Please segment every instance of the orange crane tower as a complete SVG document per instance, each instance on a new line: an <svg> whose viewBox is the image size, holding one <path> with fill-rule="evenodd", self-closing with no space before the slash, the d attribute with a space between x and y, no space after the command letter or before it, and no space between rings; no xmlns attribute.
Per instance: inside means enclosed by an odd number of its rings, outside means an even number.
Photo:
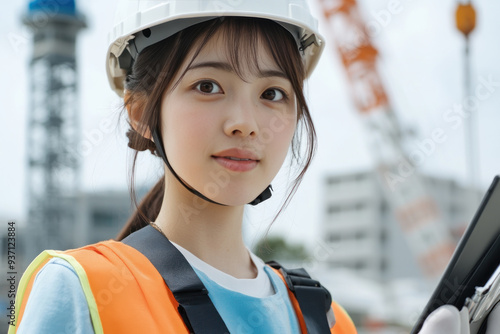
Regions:
<svg viewBox="0 0 500 334"><path fill-rule="evenodd" d="M427 195L421 176L417 173L411 161L418 157L406 154L402 145L404 138L401 128L392 108L377 69L377 50L372 44L355 0L316 0L318 1L328 24L330 34L333 38L331 45L335 45L347 74L353 101L364 121L370 140L370 148L376 160L378 173L387 199L393 212L403 231L410 248L426 277L435 278L442 274L450 258L455 246L448 229L442 221L435 201Z"/></svg>

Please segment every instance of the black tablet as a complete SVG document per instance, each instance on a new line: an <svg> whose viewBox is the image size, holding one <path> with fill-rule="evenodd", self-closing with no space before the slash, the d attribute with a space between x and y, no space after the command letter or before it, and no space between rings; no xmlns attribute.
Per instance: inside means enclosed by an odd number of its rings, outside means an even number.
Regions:
<svg viewBox="0 0 500 334"><path fill-rule="evenodd" d="M473 296L476 286L484 286L500 264L500 188L499 184L500 176L496 175L472 220L461 239L444 273L430 299L420 316L411 333L417 334L421 328L423 323L429 314L439 307L446 304L454 305L460 310L463 306L466 298Z"/></svg>

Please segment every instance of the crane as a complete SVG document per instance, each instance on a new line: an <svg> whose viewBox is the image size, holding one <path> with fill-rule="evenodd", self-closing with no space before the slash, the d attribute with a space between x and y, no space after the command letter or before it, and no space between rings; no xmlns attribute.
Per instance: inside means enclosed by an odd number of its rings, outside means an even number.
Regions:
<svg viewBox="0 0 500 334"><path fill-rule="evenodd" d="M451 256L455 247L454 242L447 228L441 219L437 204L427 193L421 176L417 172L415 166L420 156L406 153L403 145L405 136L387 95L377 68L378 51L372 43L357 4L356 0L317 0L327 23L332 41L331 45L335 45L347 74L352 100L362 118L367 130L370 148L375 158L379 177L386 198L395 216L401 227L409 246L425 276L433 280L441 275Z"/></svg>
<svg viewBox="0 0 500 334"><path fill-rule="evenodd" d="M465 40L464 55L464 97L472 96L471 85L470 46L470 35L475 28L476 18L475 10L470 0L465 3L458 3L455 15L457 28L463 35ZM470 115L465 128L465 138L466 160L465 162L467 166L469 182L471 187L477 187L479 183L478 180L479 171L480 169L478 165L479 159L477 152L477 122L478 122L476 113L466 110L466 112ZM479 204L479 198L475 198L472 200ZM470 109L469 105L464 105L465 108Z"/></svg>

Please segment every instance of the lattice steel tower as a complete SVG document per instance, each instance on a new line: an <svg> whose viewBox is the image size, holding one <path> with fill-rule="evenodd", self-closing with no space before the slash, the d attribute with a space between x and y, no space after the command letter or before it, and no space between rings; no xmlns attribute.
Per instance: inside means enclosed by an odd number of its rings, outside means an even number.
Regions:
<svg viewBox="0 0 500 334"><path fill-rule="evenodd" d="M27 139L28 173L27 177L29 206L28 222L31 239L26 245L27 259L31 259L43 249L65 249L73 246L77 207L76 199L80 188L79 183L80 158L78 154L79 132L79 121L77 92L76 41L79 31L86 27L86 19L76 11L75 0L56 1L52 0L30 0L28 12L23 18L23 22L33 32L33 50L30 65L30 103L28 117Z"/></svg>

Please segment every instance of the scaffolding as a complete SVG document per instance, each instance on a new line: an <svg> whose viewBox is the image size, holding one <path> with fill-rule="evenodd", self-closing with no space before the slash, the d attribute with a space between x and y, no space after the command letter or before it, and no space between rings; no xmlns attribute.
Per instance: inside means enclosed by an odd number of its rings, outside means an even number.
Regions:
<svg viewBox="0 0 500 334"><path fill-rule="evenodd" d="M23 17L23 22L33 32L33 50L29 67L30 79L30 100L28 116L27 137L28 170L27 174L28 210L28 221L31 239L26 244L27 259L31 259L43 249L64 249L71 246L71 238L73 234L77 207L72 199L76 199L80 188L80 159L76 149L79 141L78 80L75 50L77 35L86 25L86 20L82 15L77 13L74 1L65 1L63 5L52 1L30 1L28 13Z"/></svg>

